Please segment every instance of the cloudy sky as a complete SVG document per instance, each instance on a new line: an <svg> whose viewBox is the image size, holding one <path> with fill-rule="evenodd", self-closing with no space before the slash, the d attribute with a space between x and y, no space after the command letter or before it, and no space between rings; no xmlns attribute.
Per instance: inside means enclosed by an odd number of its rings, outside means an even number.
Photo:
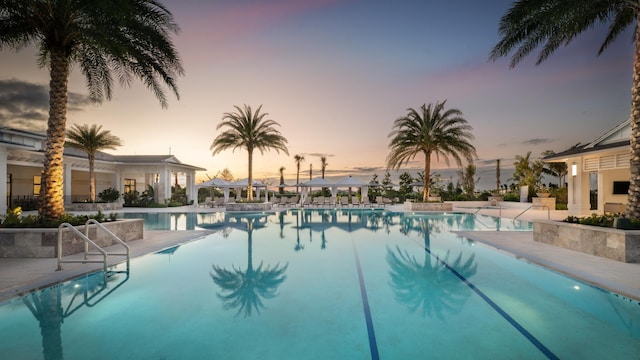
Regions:
<svg viewBox="0 0 640 360"><path fill-rule="evenodd" d="M447 107L460 109L474 129L481 179L488 189L494 182L495 159L501 159L503 169L512 165L514 157L531 151L534 158L547 149L562 151L579 142L588 142L628 118L630 111L632 60L632 31L625 32L601 57L596 54L605 32L602 28L593 29L537 67L532 56L514 69L509 69L508 59L489 63L488 54L498 40L498 21L512 3L506 0L415 1L349 0L164 0L182 30L174 40L181 55L186 74L178 80L180 100L169 98L169 108L163 110L153 94L137 82L130 88L116 88L112 101L97 105L87 103L85 83L76 68L70 79L70 110L67 124L99 124L121 138L126 144L112 154L173 154L182 162L208 169L199 175L204 179L227 167L237 179L247 176L246 151L226 151L213 157L209 149L223 113L234 111L233 105L263 106L263 111L280 124L280 131L288 140L290 156L270 152L254 157L254 176L259 179L277 179L279 167L284 166L287 179L295 180L294 154L305 155L301 178L308 178L310 163L318 176L322 154L328 157L328 176L352 174L368 181L374 173L383 178L392 122L409 108L447 99ZM38 67L35 49L0 53L0 126L13 126L36 130L44 130L48 109L48 72ZM442 174L452 173L444 162L432 164ZM407 168L422 169L419 158ZM503 179L512 175L505 169Z"/></svg>

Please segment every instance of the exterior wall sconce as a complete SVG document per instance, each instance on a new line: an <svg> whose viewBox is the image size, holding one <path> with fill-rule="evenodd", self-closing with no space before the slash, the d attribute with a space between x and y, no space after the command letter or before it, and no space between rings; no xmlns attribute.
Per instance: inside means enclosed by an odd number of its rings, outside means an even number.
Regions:
<svg viewBox="0 0 640 360"><path fill-rule="evenodd" d="M573 163L571 166L571 173L573 177L577 176L577 164Z"/></svg>

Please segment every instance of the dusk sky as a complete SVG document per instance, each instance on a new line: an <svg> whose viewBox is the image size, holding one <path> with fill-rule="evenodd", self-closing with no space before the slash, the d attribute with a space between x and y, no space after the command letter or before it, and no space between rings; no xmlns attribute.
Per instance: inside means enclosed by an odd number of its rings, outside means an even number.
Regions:
<svg viewBox="0 0 640 360"><path fill-rule="evenodd" d="M570 46L561 48L540 66L535 66L535 54L512 70L507 59L489 63L488 54L498 40L498 21L513 2L505 0L418 1L338 0L234 0L214 1L164 0L182 30L174 40L183 61L186 76L179 78L180 100L170 95L168 109L163 110L151 91L137 81L131 88L115 87L113 100L96 106L83 100L88 91L77 67L71 76L69 89L72 96L67 124L99 124L125 142L114 154L158 155L172 153L182 162L208 169L198 175L201 181L227 167L237 179L247 177L247 151L226 151L213 157L209 149L224 112L235 111L233 105L259 107L282 126L278 129L288 140L289 156L272 151L254 156L254 178L277 181L279 168L284 165L287 182L295 182L295 154L305 155L300 179L309 179L309 164L313 163L314 177L320 175L320 155L328 158L327 176L354 175L368 181L375 172L381 180L386 170L389 135L394 120L425 103L447 100L447 107L460 109L474 130L478 168L483 168L480 188L489 188L494 182L495 159L502 159L503 179L510 177L515 155L525 155L529 150L536 159L546 148L559 152L579 142L588 142L627 119L630 113L633 50L631 28L621 35L603 55L596 56L606 30L599 27L579 37ZM17 53L2 51L0 74L0 126L23 127L37 132L45 129L48 107L48 71L38 68L35 49L24 49ZM422 169L423 158L418 158L406 168ZM445 162L432 164L446 174Z"/></svg>

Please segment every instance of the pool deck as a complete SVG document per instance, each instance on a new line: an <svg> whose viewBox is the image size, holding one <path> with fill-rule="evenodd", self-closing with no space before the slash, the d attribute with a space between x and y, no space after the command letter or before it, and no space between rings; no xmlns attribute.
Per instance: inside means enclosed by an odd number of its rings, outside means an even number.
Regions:
<svg viewBox="0 0 640 360"><path fill-rule="evenodd" d="M514 256L595 285L635 300L640 301L640 264L623 263L533 241L533 232L503 231L458 231L456 234ZM0 258L0 303L20 295L85 274L101 270L103 264L93 263L63 263L63 270L57 271L57 259L20 258L16 259ZM196 240L214 232L202 230L184 231L145 230L143 239L130 242L132 258L157 251L183 243ZM566 219L567 211L530 210L522 214L522 207L506 207L499 210L494 208L481 209L457 202L454 206L454 211L465 212L477 212L487 215L500 216L512 219L516 217L525 221L549 218L553 220ZM152 212L213 212L222 210L191 206L184 207L152 209ZM150 212L150 209L126 208L122 212ZM386 208L393 211L402 211L402 205L391 205ZM110 265L122 262L122 257L110 257ZM83 255L75 254L64 259L79 259Z"/></svg>

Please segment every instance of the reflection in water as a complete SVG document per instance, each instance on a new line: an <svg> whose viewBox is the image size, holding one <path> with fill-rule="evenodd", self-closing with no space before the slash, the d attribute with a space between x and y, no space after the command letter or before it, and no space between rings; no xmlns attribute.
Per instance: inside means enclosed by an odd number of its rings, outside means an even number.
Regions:
<svg viewBox="0 0 640 360"><path fill-rule="evenodd" d="M245 271L234 266L229 270L212 264L213 271L209 273L213 280L222 290L217 295L225 304L224 309L237 309L236 316L242 314L246 317L251 315L253 310L259 313L264 306L262 299L269 299L277 296L277 289L286 279L286 272L288 264L281 266L277 264L273 267L268 266L264 267L262 261L257 268L253 268L252 253L252 241L253 231L265 226L267 217L263 215L233 215L234 221L228 223L234 225L233 227L247 232L248 252L247 267Z"/></svg>
<svg viewBox="0 0 640 360"><path fill-rule="evenodd" d="M438 231L440 222L445 221L441 218L419 217L405 217L401 224L402 232L407 235L413 230L423 236L425 256L421 262L397 245L395 250L387 246L387 253L386 260L390 267L391 287L395 293L397 300L406 304L411 312L420 311L423 317L435 315L443 321L445 314L459 313L471 293L471 289L451 272L450 267L463 277L468 279L476 273L477 267L474 253L464 262L461 254L453 261L449 260L450 254L448 250L444 258L440 258L430 253L430 233Z"/></svg>
<svg viewBox="0 0 640 360"><path fill-rule="evenodd" d="M105 277L95 274L79 278L67 284L51 287L44 290L23 296L21 299L39 323L41 333L43 357L46 360L63 360L62 333L62 324L65 318L70 316L82 307L93 307L113 292L129 279L129 272L125 271L125 277L115 286L105 293L108 288L104 281ZM120 273L112 272L107 278L109 283L117 280ZM68 305L64 305L68 300ZM81 302L76 303L77 299Z"/></svg>

